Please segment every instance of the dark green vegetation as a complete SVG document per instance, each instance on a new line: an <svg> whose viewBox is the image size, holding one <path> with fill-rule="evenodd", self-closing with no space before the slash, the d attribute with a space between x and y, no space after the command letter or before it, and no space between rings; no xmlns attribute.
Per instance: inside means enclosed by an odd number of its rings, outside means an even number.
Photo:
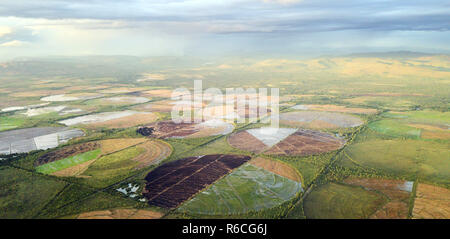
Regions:
<svg viewBox="0 0 450 239"><path fill-rule="evenodd" d="M98 158L86 171L76 177L58 177L47 174L97 157L94 151L35 168L33 163L39 156L54 149L26 154L0 157L7 159L0 162L0 218L75 218L79 213L116 208L147 208L164 211L166 218L331 218L366 218L389 201L379 193L343 183L347 177L400 179L431 184L450 189L449 93L450 57L445 55L400 57L340 57L303 60L267 59L228 59L214 65L205 65L206 60L192 59L188 61L172 58L96 57L7 62L0 69L0 109L42 104L41 97L62 94L81 96L73 101L53 102L37 108L67 106L68 112L44 112L38 115L26 116L27 109L0 113L0 131L41 126L61 126L58 121L92 113L144 109L149 103L123 104L95 104L108 97L136 96L149 98L151 103L168 102L168 95L153 95L148 91L174 89L180 87L193 88L193 79L202 78L204 89L211 87L222 89L229 87L280 87L281 112L295 111L289 107L298 104L315 104L378 109L376 114L357 114L365 123L355 128L318 129L345 138L348 144L336 151L304 157L278 156L263 156L285 162L301 174L303 191L291 185L290 190L278 192L270 187L262 187L259 183L264 182L272 185L282 179L275 176L266 179L267 174L258 182L234 176L248 167L240 168L196 196L193 204L186 203L178 210L170 211L149 207L146 202L140 201L144 178L156 165L136 170L137 163L131 159L142 151L136 146ZM160 164L187 157L210 154L232 154L262 156L249 152L237 150L228 144L227 137L222 135L193 139L166 139L173 149L172 155ZM136 127L124 129L88 128L85 137L72 140L57 148L84 142L113 138L137 138ZM116 190L130 183L139 187L135 199ZM236 124L236 131L264 126L260 123ZM161 80L143 79L145 74L156 74L164 76ZM156 112L166 121L171 115L167 112ZM83 94L99 95L96 99L82 98ZM267 193L270 188L275 196L268 201ZM262 197L255 196L254 191L261 188ZM226 203L217 203L216 198L227 198ZM232 184L239 193L231 192L228 183ZM414 193L411 199L410 212L414 206ZM249 168L255 175L260 171ZM206 194L215 189L215 194Z"/></svg>

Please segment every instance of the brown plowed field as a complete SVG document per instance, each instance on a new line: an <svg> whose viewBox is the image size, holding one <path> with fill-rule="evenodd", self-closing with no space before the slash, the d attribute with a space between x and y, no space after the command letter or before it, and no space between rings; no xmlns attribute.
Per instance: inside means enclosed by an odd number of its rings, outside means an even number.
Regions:
<svg viewBox="0 0 450 239"><path fill-rule="evenodd" d="M206 137L221 134L228 129L228 125L221 125L213 126L215 125L207 126L202 126L201 124L191 123L176 123L172 121L161 121L139 128L137 132L143 135L161 139L172 138L195 138ZM149 129L153 129L152 133L149 135L143 132L150 132Z"/></svg>
<svg viewBox="0 0 450 239"><path fill-rule="evenodd" d="M448 189L436 186L419 183L416 193L416 198L414 204L413 214L413 218L422 219L450 219L450 190Z"/></svg>
<svg viewBox="0 0 450 239"><path fill-rule="evenodd" d="M411 194L404 186L407 181L400 180L380 179L372 178L350 178L343 181L346 183L352 185L356 185L361 186L367 190L376 191L380 192L389 198L389 202L380 209L370 216L370 218L377 219L406 219L408 216L409 205L409 201Z"/></svg>
<svg viewBox="0 0 450 239"><path fill-rule="evenodd" d="M146 151L131 160L139 162L137 169L140 169L149 166L153 164L156 164L168 157L169 157L172 151L172 148L166 143L161 141L153 140L154 141L149 141L139 145L138 148L142 148Z"/></svg>
<svg viewBox="0 0 450 239"><path fill-rule="evenodd" d="M138 209L113 209L111 210L95 211L82 213L78 215L77 219L157 219L162 217L163 215L162 213L148 210Z"/></svg>
<svg viewBox="0 0 450 239"><path fill-rule="evenodd" d="M249 163L253 165L264 169L273 173L292 180L294 181L301 182L301 178L297 171L293 168L286 164L275 160L265 159L266 158L257 157L259 158L252 159Z"/></svg>
<svg viewBox="0 0 450 239"><path fill-rule="evenodd" d="M162 121L146 126L146 127L155 129L154 130L151 136L158 138L184 137L195 133L199 131L195 128L195 124L193 123L180 123L178 124L172 121Z"/></svg>
<svg viewBox="0 0 450 239"><path fill-rule="evenodd" d="M310 155L333 151L339 149L344 145L345 141L337 138L329 134L317 131L301 129L296 132L280 142L264 153L274 155L302 155L300 156Z"/></svg>
<svg viewBox="0 0 450 239"><path fill-rule="evenodd" d="M145 178L147 182L143 195L147 198L150 205L166 208L174 208L220 178L229 173L235 168L250 160L250 156L228 155L205 155L207 156L191 157L182 159L162 165L149 173Z"/></svg>
<svg viewBox="0 0 450 239"><path fill-rule="evenodd" d="M266 145L261 141L246 131L240 131L229 136L228 139L229 144L234 147L239 149L256 153L260 153L268 149L268 146Z"/></svg>
<svg viewBox="0 0 450 239"><path fill-rule="evenodd" d="M63 149L58 150L45 154L39 158L34 162L35 166L37 166L41 165L62 159L76 155L82 153L94 150L100 147L101 145L97 142L87 142L89 143L85 143L71 146L62 148Z"/></svg>

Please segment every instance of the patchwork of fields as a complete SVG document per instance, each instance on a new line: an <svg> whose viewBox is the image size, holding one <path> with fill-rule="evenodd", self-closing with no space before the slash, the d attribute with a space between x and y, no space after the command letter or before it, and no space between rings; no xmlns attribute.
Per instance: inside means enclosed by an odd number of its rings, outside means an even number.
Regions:
<svg viewBox="0 0 450 239"><path fill-rule="evenodd" d="M82 77L62 77L38 73L17 78L12 73L1 80L8 84L0 89L0 218L77 218L81 219L188 218L393 218L450 218L450 115L448 111L448 71L437 70L450 67L446 57L430 56L412 60L378 59L353 57L291 61L274 59L230 62L219 67L206 64L199 68L161 69L152 61L153 72L131 72L118 77L98 75L85 68ZM210 104L215 95L207 94L201 103L211 117L197 123L176 123L170 119L173 105L190 106L190 102L172 100L172 89L182 87L192 89L192 78L204 78L204 84L216 87L280 87L280 128L273 128L263 121L230 121L234 117L254 117L259 109L215 106ZM385 73L374 72L366 63L372 64ZM264 115L278 112L270 107ZM234 96L222 96L225 101L233 100ZM389 67L378 62L393 62ZM254 100L257 94L251 94L246 97ZM0 73L11 68L1 66ZM246 81L235 81L245 75ZM193 117L201 111L191 111ZM412 68L417 75L408 74Z"/></svg>

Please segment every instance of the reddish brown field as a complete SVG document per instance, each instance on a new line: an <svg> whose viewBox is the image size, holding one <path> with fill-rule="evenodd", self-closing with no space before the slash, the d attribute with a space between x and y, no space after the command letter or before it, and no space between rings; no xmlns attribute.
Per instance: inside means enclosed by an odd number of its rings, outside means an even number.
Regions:
<svg viewBox="0 0 450 239"><path fill-rule="evenodd" d="M413 214L413 218L422 219L450 219L450 190L448 189L436 186L419 183L416 193L416 198L414 204Z"/></svg>
<svg viewBox="0 0 450 239"><path fill-rule="evenodd" d="M258 139L246 131L240 131L229 136L228 139L228 143L232 146L239 149L256 153L260 153L268 149L268 146L266 145Z"/></svg>
<svg viewBox="0 0 450 239"><path fill-rule="evenodd" d="M139 128L137 132L145 136L162 139L171 138L198 138L205 137L222 134L227 131L228 126L227 124L217 125L216 126L212 125L211 126L193 123L176 123L172 121L161 121Z"/></svg>
<svg viewBox="0 0 450 239"><path fill-rule="evenodd" d="M317 131L301 129L296 132L274 146L264 153L274 155L301 155L301 156L318 154L332 151L336 150L340 148L344 145L345 141L337 138L329 134Z"/></svg>
<svg viewBox="0 0 450 239"><path fill-rule="evenodd" d="M312 130L300 129L272 147L267 146L261 141L246 131L241 131L233 134L228 137L228 142L231 146L239 149L256 153L262 153L270 155L280 155L301 156L318 154L333 151L339 149L344 145L345 141L326 133Z"/></svg>
<svg viewBox="0 0 450 239"><path fill-rule="evenodd" d="M343 181L346 183L352 185L356 185L361 186L367 190L380 192L389 198L389 202L370 216L370 218L377 219L405 219L408 217L409 201L412 192L405 190L404 186L406 181L400 180L381 179L371 178L350 178Z"/></svg>
<svg viewBox="0 0 450 239"><path fill-rule="evenodd" d="M161 121L147 126L145 127L151 128L155 129L154 130L151 136L153 137L160 138L182 137L186 137L187 136L195 133L199 131L195 128L195 124L193 123L181 123L177 124L172 121Z"/></svg>
<svg viewBox="0 0 450 239"><path fill-rule="evenodd" d="M144 190L143 195L147 198L150 205L166 208L174 208L190 198L203 189L217 180L231 172L235 168L250 160L250 156L228 155L205 155L207 156L191 157L182 159L162 165L149 173L145 179L147 183Z"/></svg>

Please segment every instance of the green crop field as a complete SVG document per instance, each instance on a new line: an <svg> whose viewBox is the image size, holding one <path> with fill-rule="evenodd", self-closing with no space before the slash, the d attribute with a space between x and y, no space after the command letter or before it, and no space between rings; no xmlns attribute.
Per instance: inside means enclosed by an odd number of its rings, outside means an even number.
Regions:
<svg viewBox="0 0 450 239"><path fill-rule="evenodd" d="M447 112L424 111L411 111L407 112L402 112L394 113L390 112L383 114L384 119L370 123L369 128L378 132L384 134L395 137L401 137L415 139L420 139L423 130L418 127L423 127L427 128L440 126L441 128L437 128L441 131L445 131L445 127L449 133L448 127L450 124L450 116ZM414 128L414 124L420 124L419 126Z"/></svg>
<svg viewBox="0 0 450 239"><path fill-rule="evenodd" d="M304 205L304 211L307 218L316 219L320 218L339 219L349 219L366 218L373 213L387 201L385 197L378 193L367 191L360 187L344 185L333 183L320 186L312 191L305 200Z"/></svg>
<svg viewBox="0 0 450 239"><path fill-rule="evenodd" d="M101 153L101 149L98 149L94 150L83 153L73 156L52 162L45 164L36 167L36 171L42 173L47 174L51 174L58 171L89 161L98 157Z"/></svg>
<svg viewBox="0 0 450 239"><path fill-rule="evenodd" d="M130 160L145 151L143 149L136 147L131 147L124 150L102 157L97 160L81 175L85 177L85 182L89 185L96 187L104 187L109 185L127 176L134 172L134 168L140 163Z"/></svg>
<svg viewBox="0 0 450 239"><path fill-rule="evenodd" d="M0 131L3 131L13 129L19 127L24 124L25 120L25 118L21 117L10 117L4 116L6 117L0 117Z"/></svg>
<svg viewBox="0 0 450 239"><path fill-rule="evenodd" d="M379 120L381 121L376 121L370 124L369 123L369 128L381 133L396 137L406 137L415 139L419 139L421 134L421 130L413 127L408 126L396 120Z"/></svg>
<svg viewBox="0 0 450 239"><path fill-rule="evenodd" d="M23 170L9 167L0 167L0 207L2 208L0 211L0 218L31 218L37 215L45 206L49 202L61 191L67 183L62 181L55 180L50 178Z"/></svg>
<svg viewBox="0 0 450 239"><path fill-rule="evenodd" d="M239 214L254 210L260 210L266 208L271 208L284 202L295 196L301 189L301 184L286 178L277 175L262 169L246 164L214 184L212 186L181 206L177 211L195 214L223 215L234 214Z"/></svg>
<svg viewBox="0 0 450 239"><path fill-rule="evenodd" d="M371 168L379 169L395 175L417 175L422 178L445 184L449 183L450 164L448 163L450 159L449 148L449 143L445 143L411 140L372 140L348 146L345 151L352 160L364 166Z"/></svg>

